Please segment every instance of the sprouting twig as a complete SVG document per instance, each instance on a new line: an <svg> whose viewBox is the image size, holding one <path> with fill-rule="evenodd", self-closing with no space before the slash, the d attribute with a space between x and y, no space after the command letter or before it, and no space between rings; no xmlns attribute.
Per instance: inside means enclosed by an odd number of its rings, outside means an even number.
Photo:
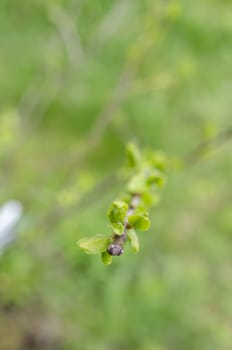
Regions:
<svg viewBox="0 0 232 350"><path fill-rule="evenodd" d="M129 208L127 212L123 226L124 226L124 230L122 234L120 235L114 234L113 238L113 242L108 246L107 251L110 255L114 256L118 256L122 254L123 254L124 250L123 248L125 241L126 243L127 238L128 222L128 217L133 214L135 210L138 206L140 202L140 195L136 194L135 193L132 197Z"/></svg>

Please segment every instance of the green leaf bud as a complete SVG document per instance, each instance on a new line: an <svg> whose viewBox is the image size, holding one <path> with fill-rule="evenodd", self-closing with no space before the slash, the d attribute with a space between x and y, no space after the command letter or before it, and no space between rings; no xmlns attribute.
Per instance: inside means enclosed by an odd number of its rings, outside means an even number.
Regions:
<svg viewBox="0 0 232 350"><path fill-rule="evenodd" d="M111 223L123 223L126 217L126 216L128 209L128 205L126 202L122 201L114 201L111 205L108 211L108 216Z"/></svg>
<svg viewBox="0 0 232 350"><path fill-rule="evenodd" d="M135 168L139 166L141 162L141 157L140 153L138 149L134 143L129 143L127 146L126 152L127 154L128 165L132 168Z"/></svg>
<svg viewBox="0 0 232 350"><path fill-rule="evenodd" d="M149 207L154 206L159 203L160 199L159 195L156 193L152 193L148 191L142 194L141 199L145 206Z"/></svg>
<svg viewBox="0 0 232 350"><path fill-rule="evenodd" d="M137 213L139 214L134 214L128 217L128 221L131 226L135 229L142 231L145 231L149 229L150 227L150 220L148 217L147 213Z"/></svg>
<svg viewBox="0 0 232 350"><path fill-rule="evenodd" d="M123 234L124 230L124 225L122 223L118 222L119 223L112 223L111 226L115 234L119 235Z"/></svg>
<svg viewBox="0 0 232 350"><path fill-rule="evenodd" d="M147 182L145 177L144 174L140 173L132 177L128 184L128 188L129 192L134 193L138 193L140 194L147 190Z"/></svg>
<svg viewBox="0 0 232 350"><path fill-rule="evenodd" d="M165 154L161 151L158 151L154 152L149 152L147 158L148 162L154 167L162 171L164 171L166 169L167 165L167 158Z"/></svg>
<svg viewBox="0 0 232 350"><path fill-rule="evenodd" d="M158 170L153 170L147 178L147 184L148 186L152 186L154 183L157 187L161 187L163 186L165 182L165 178L163 174Z"/></svg>

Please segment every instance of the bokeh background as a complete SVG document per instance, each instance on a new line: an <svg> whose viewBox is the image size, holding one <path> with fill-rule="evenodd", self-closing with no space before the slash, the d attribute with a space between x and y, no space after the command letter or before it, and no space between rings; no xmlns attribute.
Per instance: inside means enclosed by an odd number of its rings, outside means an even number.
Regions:
<svg viewBox="0 0 232 350"><path fill-rule="evenodd" d="M24 211L14 241L3 249L0 259L0 350L131 350L232 350L232 203L231 183L232 177L231 144L223 140L201 159L180 168L181 159L201 142L207 140L228 129L231 123L232 55L232 3L228 0L163 1L141 0L0 0L0 205L14 198L22 203ZM79 238L108 232L106 213L108 206L122 188L123 184L115 180L114 174L119 171L124 162L124 149L127 142L133 140L143 148L163 150L176 164L169 172L169 179L160 204L151 214L152 228L141 236L141 252L135 256L129 249L109 267L103 265L98 256L87 256L78 249L76 242Z"/></svg>

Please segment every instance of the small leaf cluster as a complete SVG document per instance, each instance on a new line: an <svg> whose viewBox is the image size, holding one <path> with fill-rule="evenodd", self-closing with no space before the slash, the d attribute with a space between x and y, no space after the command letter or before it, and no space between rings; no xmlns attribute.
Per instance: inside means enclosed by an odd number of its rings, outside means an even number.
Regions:
<svg viewBox="0 0 232 350"><path fill-rule="evenodd" d="M129 143L126 150L127 160L127 164L126 171L129 178L125 190L120 197L111 204L107 212L112 234L108 235L104 235L98 234L93 237L80 239L77 243L81 250L88 254L101 254L102 260L104 264L111 264L112 260L112 256L121 255L124 251L124 246L127 240L136 254L139 250L139 238L136 231L147 231L151 224L148 209L159 202L159 197L158 193L160 188L165 184L166 178L165 174L167 162L165 155L161 152L147 152L142 154L134 143Z"/></svg>

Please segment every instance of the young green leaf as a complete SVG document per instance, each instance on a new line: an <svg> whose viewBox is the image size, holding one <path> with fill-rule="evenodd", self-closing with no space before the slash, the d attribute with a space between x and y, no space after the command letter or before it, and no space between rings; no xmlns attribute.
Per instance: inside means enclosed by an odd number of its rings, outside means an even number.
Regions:
<svg viewBox="0 0 232 350"><path fill-rule="evenodd" d="M129 192L134 193L138 193L140 194L147 190L147 182L145 177L144 174L140 173L135 175L131 178L131 179L128 184L128 188Z"/></svg>
<svg viewBox="0 0 232 350"><path fill-rule="evenodd" d="M161 151L156 151L154 152L149 152L147 156L147 159L150 164L154 167L162 171L164 171L166 169L167 165L167 159L165 154Z"/></svg>
<svg viewBox="0 0 232 350"><path fill-rule="evenodd" d="M141 156L139 151L135 144L131 143L128 143L126 151L127 151L127 155L128 163L131 168L135 168L139 166L141 162Z"/></svg>
<svg viewBox="0 0 232 350"><path fill-rule="evenodd" d="M124 250L124 245L127 239L135 252L139 252L139 240L135 230L145 231L149 229L150 223L147 212L148 208L158 203L159 197L157 193L158 188L164 184L166 178L164 171L166 167L167 160L165 156L162 152L148 152L141 155L139 151L134 144L130 143L127 148L127 152L128 164L130 165L132 176L129 181L125 192L115 201L111 205L107 213L110 221L110 225L113 231L112 237L100 235L90 238L81 239L78 243L79 247L88 254L92 254L101 253L102 260L104 264L111 264L112 256L121 255ZM128 176L128 166L122 174L124 178Z"/></svg>
<svg viewBox="0 0 232 350"><path fill-rule="evenodd" d="M150 220L147 215L146 213L137 213L139 214L134 214L128 217L128 221L131 226L135 229L142 231L145 231L149 229L150 227Z"/></svg>
<svg viewBox="0 0 232 350"><path fill-rule="evenodd" d="M97 235L93 237L80 239L77 243L81 250L88 254L95 254L100 253L106 251L107 247L111 240L112 239L108 236L101 235Z"/></svg>
<svg viewBox="0 0 232 350"><path fill-rule="evenodd" d="M163 174L158 170L153 170L149 176L148 176L146 180L149 187L150 186L154 184L156 184L158 188L163 186L165 182L165 178Z"/></svg>
<svg viewBox="0 0 232 350"><path fill-rule="evenodd" d="M118 222L119 223L112 223L111 226L115 234L119 235L123 234L124 230L124 225L122 223Z"/></svg>
<svg viewBox="0 0 232 350"><path fill-rule="evenodd" d="M159 201L160 199L158 194L156 193L152 193L151 191L147 191L142 194L141 199L145 206L150 207L154 206L159 203Z"/></svg>
<svg viewBox="0 0 232 350"><path fill-rule="evenodd" d="M102 262L106 265L110 265L112 262L112 256L106 252L102 252L101 254Z"/></svg>
<svg viewBox="0 0 232 350"><path fill-rule="evenodd" d="M139 251L139 240L137 235L134 229L131 229L127 231L128 238L132 247L133 251L136 253L140 252Z"/></svg>
<svg viewBox="0 0 232 350"><path fill-rule="evenodd" d="M108 211L108 216L109 218L111 223L119 223L117 222L123 223L126 217L126 216L128 209L128 205L126 202L122 201L114 201L110 207Z"/></svg>

